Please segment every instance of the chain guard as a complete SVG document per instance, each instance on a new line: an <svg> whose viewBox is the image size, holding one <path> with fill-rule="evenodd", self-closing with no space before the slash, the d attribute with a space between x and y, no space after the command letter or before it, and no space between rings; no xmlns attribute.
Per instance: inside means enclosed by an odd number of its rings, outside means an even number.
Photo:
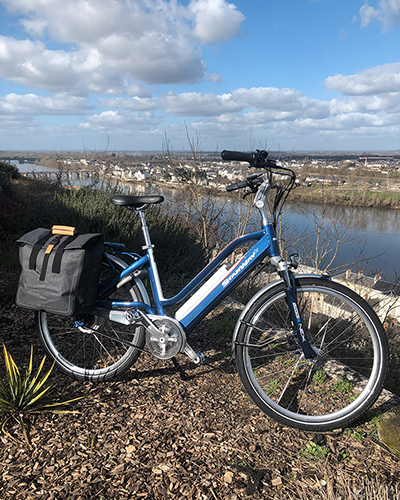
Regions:
<svg viewBox="0 0 400 500"><path fill-rule="evenodd" d="M186 335L178 323L171 318L165 318L161 317L149 316L153 322L154 326L158 329L159 333L146 329L146 345L150 352L158 359L171 359L184 350L186 343Z"/></svg>

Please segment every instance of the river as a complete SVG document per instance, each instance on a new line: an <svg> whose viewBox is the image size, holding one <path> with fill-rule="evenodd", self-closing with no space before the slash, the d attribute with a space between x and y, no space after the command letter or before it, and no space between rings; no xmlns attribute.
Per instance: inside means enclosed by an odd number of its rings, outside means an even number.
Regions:
<svg viewBox="0 0 400 500"><path fill-rule="evenodd" d="M338 271L349 267L355 272L361 270L367 275L374 275L378 273L385 279L389 281L396 281L400 272L399 258L400 250L400 211L387 209L340 206L329 206L324 209L321 205L315 204L291 205L287 203L282 220L286 244L299 252L306 262L310 249L315 249L317 227L321 226L322 235L320 249L321 254L327 246L334 249L337 238L341 239L347 233L346 237L340 245L339 251L330 269ZM44 171L51 172L57 170L28 163L15 164L21 172ZM138 195L148 190L142 185L126 184L125 189L130 192L134 185ZM162 192L171 201L175 195L173 190L163 188ZM91 181L74 179L75 184L87 183ZM323 259L325 263L331 259L332 251Z"/></svg>
<svg viewBox="0 0 400 500"><path fill-rule="evenodd" d="M306 245L315 247L315 235L318 222L325 228L324 237L326 241L329 236L344 238L334 262L334 267L349 267L355 272L361 270L367 275L379 274L388 281L396 281L400 272L399 258L400 250L400 211L388 209L361 207L337 206L328 206L324 208L317 204L304 204L303 206L289 207L284 218L288 226L294 226L298 228L298 232L303 234ZM330 254L325 261L331 258Z"/></svg>

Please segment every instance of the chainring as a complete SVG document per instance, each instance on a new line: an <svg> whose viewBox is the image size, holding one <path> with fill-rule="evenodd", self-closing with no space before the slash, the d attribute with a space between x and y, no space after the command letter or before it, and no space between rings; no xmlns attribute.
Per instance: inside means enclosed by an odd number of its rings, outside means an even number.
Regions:
<svg viewBox="0 0 400 500"><path fill-rule="evenodd" d="M186 336L184 332L178 324L174 320L160 317L160 319L153 319L153 323L159 331L159 335L146 329L146 344L150 352L159 359L170 359L174 357L179 353L182 352L186 344Z"/></svg>

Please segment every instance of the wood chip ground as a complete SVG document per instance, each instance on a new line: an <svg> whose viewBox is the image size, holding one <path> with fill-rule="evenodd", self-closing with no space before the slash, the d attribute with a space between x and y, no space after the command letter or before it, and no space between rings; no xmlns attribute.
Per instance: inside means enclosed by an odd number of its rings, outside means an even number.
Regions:
<svg viewBox="0 0 400 500"><path fill-rule="evenodd" d="M81 413L74 415L40 415L29 422L31 449L0 434L0 499L5 500L55 499L59 500L128 499L166 499L233 500L245 498L258 499L400 499L400 464L398 458L379 443L374 424L368 421L360 422L350 428L323 434L308 433L285 427L268 418L255 407L243 390L234 366L229 363L231 337L214 331L211 326L216 316L238 314L230 310L218 310L213 316L209 316L190 338L191 344L205 353L207 360L205 365L195 366L184 357L178 357L190 377L183 382L171 361L159 361L144 352L134 367L119 380L95 385L73 381L54 372L51 383L65 399L81 395L87 396L72 407ZM37 363L43 355L35 333L33 315L14 306L15 276L3 274L0 287L0 338L21 368L29 358L30 344L34 345ZM326 453L307 454L311 442ZM4 376L4 363L0 361L0 375Z"/></svg>

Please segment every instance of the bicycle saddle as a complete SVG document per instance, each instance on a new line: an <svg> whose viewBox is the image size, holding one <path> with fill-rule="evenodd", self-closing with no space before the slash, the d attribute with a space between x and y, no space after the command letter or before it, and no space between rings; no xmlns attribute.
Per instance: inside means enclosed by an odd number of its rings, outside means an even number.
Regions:
<svg viewBox="0 0 400 500"><path fill-rule="evenodd" d="M110 201L114 204L120 206L125 206L139 208L145 205L154 204L160 203L164 201L164 197L160 195L146 195L142 196L124 195L114 195Z"/></svg>

